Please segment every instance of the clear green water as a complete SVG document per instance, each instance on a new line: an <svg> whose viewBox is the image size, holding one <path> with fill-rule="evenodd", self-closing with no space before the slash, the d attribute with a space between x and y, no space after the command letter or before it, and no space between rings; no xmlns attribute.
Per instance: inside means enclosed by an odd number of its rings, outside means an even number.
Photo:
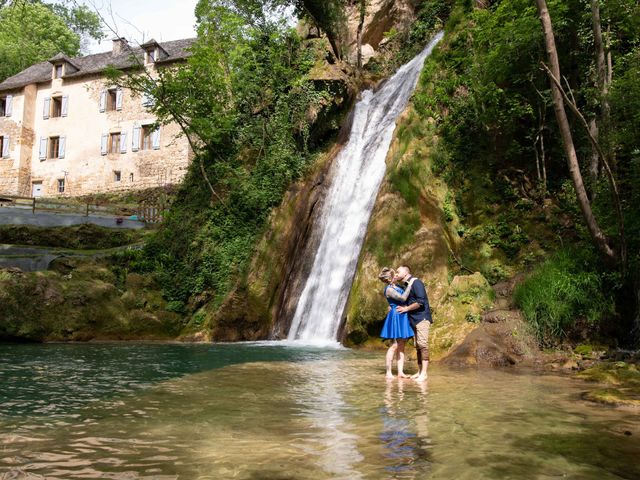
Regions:
<svg viewBox="0 0 640 480"><path fill-rule="evenodd" d="M322 479L326 478L495 479L517 478L640 479L640 413L605 408L582 402L581 394L594 386L562 377L493 370L452 370L434 365L428 385L421 387L409 381L385 382L382 356L344 350L325 350L267 345L189 345L94 344L88 345L0 345L0 479L45 479L103 478L118 479Z"/></svg>

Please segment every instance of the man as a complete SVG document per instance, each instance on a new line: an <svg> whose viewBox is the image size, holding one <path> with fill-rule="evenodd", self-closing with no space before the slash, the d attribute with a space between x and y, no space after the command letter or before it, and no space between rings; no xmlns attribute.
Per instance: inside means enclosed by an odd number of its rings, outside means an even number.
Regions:
<svg viewBox="0 0 640 480"><path fill-rule="evenodd" d="M429 360L429 349L428 340L432 319L430 308L425 287L423 282L416 278L410 286L410 292L407 301L407 305L403 307L398 307L397 311L401 313L408 313L410 322L415 334L414 340L417 352L419 370L416 374L410 377L418 382L424 382L427 378L427 372ZM409 283L413 277L408 266L404 265L397 268L397 276L402 282Z"/></svg>

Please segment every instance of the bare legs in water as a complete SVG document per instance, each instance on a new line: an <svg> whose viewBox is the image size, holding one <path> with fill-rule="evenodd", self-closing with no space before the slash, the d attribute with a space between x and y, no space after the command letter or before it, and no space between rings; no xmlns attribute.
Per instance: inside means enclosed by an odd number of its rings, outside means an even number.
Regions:
<svg viewBox="0 0 640 480"><path fill-rule="evenodd" d="M404 339L395 339L386 354L386 378L390 379L394 378L392 371L392 364L395 357L397 360L398 378L405 378L409 377L403 372L405 356L404 352L406 340Z"/></svg>

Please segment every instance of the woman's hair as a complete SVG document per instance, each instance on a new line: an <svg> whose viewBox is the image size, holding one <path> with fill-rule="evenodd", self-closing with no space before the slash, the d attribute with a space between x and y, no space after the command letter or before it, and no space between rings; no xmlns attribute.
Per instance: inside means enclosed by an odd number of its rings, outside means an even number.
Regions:
<svg viewBox="0 0 640 480"><path fill-rule="evenodd" d="M379 279L388 283L391 283L393 279L395 276L395 271L392 269L384 266L378 276L378 280Z"/></svg>

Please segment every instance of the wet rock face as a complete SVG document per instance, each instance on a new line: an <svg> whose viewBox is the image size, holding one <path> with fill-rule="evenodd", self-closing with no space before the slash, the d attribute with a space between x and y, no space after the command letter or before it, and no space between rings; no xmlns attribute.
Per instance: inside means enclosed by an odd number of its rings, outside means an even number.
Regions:
<svg viewBox="0 0 640 480"><path fill-rule="evenodd" d="M257 247L246 281L239 284L218 309L208 313L207 328L212 339L218 341L238 341L271 338L281 339L286 337L297 303L312 264L319 239L312 235L317 216L327 191L332 170L332 161L341 145L337 146L319 161L314 172L290 188L282 204L272 214L270 225Z"/></svg>

